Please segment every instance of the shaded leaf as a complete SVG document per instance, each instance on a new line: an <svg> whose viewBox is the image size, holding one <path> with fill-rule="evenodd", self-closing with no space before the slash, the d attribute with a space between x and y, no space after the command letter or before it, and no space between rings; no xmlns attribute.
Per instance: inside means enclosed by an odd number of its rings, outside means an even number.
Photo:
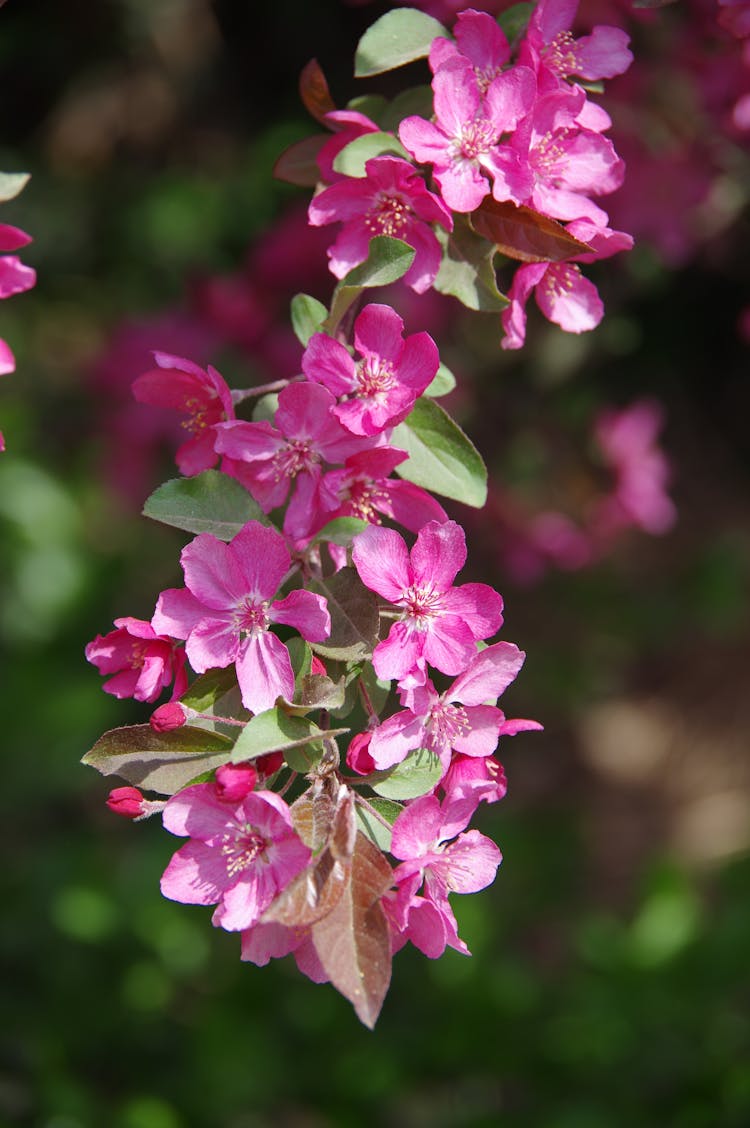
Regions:
<svg viewBox="0 0 750 1128"><path fill-rule="evenodd" d="M251 759L277 751L285 752L289 749L299 747L319 739L324 734L310 721L301 717L291 716L282 709L276 707L253 716L240 733L233 750L232 759L235 763Z"/></svg>
<svg viewBox="0 0 750 1128"><path fill-rule="evenodd" d="M498 23L511 45L525 33L529 20L534 10L535 4L531 2L523 2L514 4L498 15Z"/></svg>
<svg viewBox="0 0 750 1128"><path fill-rule="evenodd" d="M114 729L104 734L83 758L82 762L95 768L105 776L118 775L131 784L165 795L175 794L202 773L213 770L231 759L232 743L228 738L197 727L188 726L162 733L154 732L149 725L137 725Z"/></svg>
<svg viewBox="0 0 750 1128"><path fill-rule="evenodd" d="M30 174L26 173L0 173L0 202L6 202L18 196L22 191L30 179Z"/></svg>
<svg viewBox="0 0 750 1128"><path fill-rule="evenodd" d="M409 116L416 115L429 120L433 113L433 92L430 85L421 85L403 90L388 104L382 115L382 125L383 129L396 132L402 120Z"/></svg>
<svg viewBox="0 0 750 1128"><path fill-rule="evenodd" d="M356 267L339 282L334 291L330 314L323 327L333 337L342 318L359 296L361 289L388 285L396 281L406 273L413 262L415 251L410 245L401 240L381 235L373 237L370 241L368 256L365 262Z"/></svg>
<svg viewBox="0 0 750 1128"><path fill-rule="evenodd" d="M302 679L301 691L299 705L307 709L320 708L329 710L338 708L343 704L345 695L345 686L343 677L336 682L327 676L315 674L310 674Z"/></svg>
<svg viewBox="0 0 750 1128"><path fill-rule="evenodd" d="M456 386L456 379L452 372L441 361L436 374L432 381L425 390L423 394L433 398L439 398L453 391Z"/></svg>
<svg viewBox="0 0 750 1128"><path fill-rule="evenodd" d="M435 493L481 508L485 503L487 495L487 472L483 460L474 446L461 429L440 406L429 398L419 398L408 418L394 429L391 442L394 446L408 452L410 458L395 469L399 476Z"/></svg>
<svg viewBox="0 0 750 1128"><path fill-rule="evenodd" d="M385 111L388 104L388 100L384 96L376 94L366 94L354 97L347 104L347 109L361 113L375 123L379 124L381 120L381 116Z"/></svg>
<svg viewBox="0 0 750 1128"><path fill-rule="evenodd" d="M310 543L312 545L322 542L327 542L349 547L354 536L363 531L369 523L353 516L343 516L328 522L320 531L315 534Z"/></svg>
<svg viewBox="0 0 750 1128"><path fill-rule="evenodd" d="M512 259L529 263L562 261L578 254L592 252L592 247L570 235L562 224L524 206L518 206L511 202L499 202L488 196L470 218L471 225L477 233L496 245L497 250Z"/></svg>
<svg viewBox="0 0 750 1128"><path fill-rule="evenodd" d="M196 534L207 532L224 541L230 541L249 520L256 520L267 526L271 523L247 490L235 479L217 470L207 470L193 477L169 480L154 491L144 505L143 514L162 523Z"/></svg>
<svg viewBox="0 0 750 1128"><path fill-rule="evenodd" d="M191 718L191 725L223 733L233 741L237 735L237 726L228 725L215 717L229 717L239 721L246 721L250 719L251 714L242 704L241 693L237 680L234 665L224 669L212 669L196 678L187 691L180 699L182 703L207 717Z"/></svg>
<svg viewBox="0 0 750 1128"><path fill-rule="evenodd" d="M277 392L271 392L262 396L257 400L252 412L252 418L253 422L258 422L265 421L274 424L279 402L279 396Z"/></svg>
<svg viewBox="0 0 750 1128"><path fill-rule="evenodd" d="M294 332L302 345L306 346L311 337L320 330L328 314L326 306L315 298L301 292L293 297L291 303L291 319Z"/></svg>
<svg viewBox="0 0 750 1128"><path fill-rule="evenodd" d="M439 36L448 36L446 29L435 19L415 9L405 8L388 12L377 20L364 34L358 44L355 56L355 77L366 77L391 70L428 55L432 41Z"/></svg>
<svg viewBox="0 0 750 1128"><path fill-rule="evenodd" d="M377 794L389 799L400 800L413 799L432 792L444 773L440 759L435 753L425 749L419 749L411 753L399 764L385 772L375 774L367 779Z"/></svg>
<svg viewBox="0 0 750 1128"><path fill-rule="evenodd" d="M281 181L301 187L315 187L320 179L320 172L317 162L317 157L322 145L329 137L325 134L314 134L291 144L277 158L273 167L273 176Z"/></svg>
<svg viewBox="0 0 750 1128"><path fill-rule="evenodd" d="M335 907L312 927L312 940L321 963L332 984L352 1003L359 1018L370 1030L374 1027L390 982L391 968L391 953L389 928L380 900L392 883L392 872L381 851L361 833L357 833L349 878Z"/></svg>
<svg viewBox="0 0 750 1128"><path fill-rule="evenodd" d="M299 84L300 97L306 109L320 124L326 124L325 115L329 112L334 111L336 107L331 95L326 78L317 60L313 58L305 66L300 73Z"/></svg>
<svg viewBox="0 0 750 1128"><path fill-rule="evenodd" d="M369 159L387 154L409 159L406 151L399 141L393 134L386 132L372 132L357 137L339 151L333 162L333 167L336 172L351 177L360 178L366 175L365 164Z"/></svg>
<svg viewBox="0 0 750 1128"><path fill-rule="evenodd" d="M356 810L357 824L362 833L384 852L390 851L392 835L391 830L377 818L362 804L356 803ZM369 805L373 808L392 826L396 819L403 809L403 805L384 798L372 797L368 799Z"/></svg>
<svg viewBox="0 0 750 1128"><path fill-rule="evenodd" d="M364 586L354 568L344 568L330 577L323 579L312 579L308 589L327 598L331 621L331 632L325 642L311 644L314 651L325 657L347 661L354 661L369 658L378 641L379 619L378 602L375 593Z"/></svg>
<svg viewBox="0 0 750 1128"><path fill-rule="evenodd" d="M487 312L497 312L507 307L508 301L498 289L493 262L497 248L471 230L466 222L457 218L452 233L448 233L439 228L434 231L443 249L442 261L434 283L435 290L455 297L470 309Z"/></svg>

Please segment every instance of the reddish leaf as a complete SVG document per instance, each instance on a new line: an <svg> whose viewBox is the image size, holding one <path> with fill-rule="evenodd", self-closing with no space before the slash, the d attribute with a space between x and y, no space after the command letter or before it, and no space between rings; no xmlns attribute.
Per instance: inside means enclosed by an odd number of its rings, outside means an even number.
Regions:
<svg viewBox="0 0 750 1128"><path fill-rule="evenodd" d="M302 102L312 117L320 123L325 124L325 114L336 109L325 77L321 68L316 59L312 59L306 65L301 72L299 80L299 89Z"/></svg>
<svg viewBox="0 0 750 1128"><path fill-rule="evenodd" d="M335 908L312 927L312 937L316 952L332 984L352 1003L359 1018L370 1030L374 1027L390 982L391 968L391 953L389 927L380 900L392 883L392 872L382 853L359 831L356 836L350 877Z"/></svg>
<svg viewBox="0 0 750 1128"><path fill-rule="evenodd" d="M350 878L352 854L356 831L353 795L348 789L341 787L339 800L331 821L327 844L315 860L290 883L264 914L263 923L272 922L295 928L304 928L314 924L333 910L342 896ZM312 798L305 816L315 818L316 798ZM330 805L326 805L326 813L330 812Z"/></svg>
<svg viewBox="0 0 750 1128"><path fill-rule="evenodd" d="M322 134L315 134L292 144L280 154L273 167L273 175L278 179L302 187L315 187L320 179L320 174L317 162L317 156L323 142L327 140L327 136Z"/></svg>
<svg viewBox="0 0 750 1128"><path fill-rule="evenodd" d="M571 236L562 224L524 206L518 206L510 202L499 202L488 196L470 217L471 225L477 233L495 244L500 252L513 259L528 263L563 261L575 255L592 251L591 246Z"/></svg>

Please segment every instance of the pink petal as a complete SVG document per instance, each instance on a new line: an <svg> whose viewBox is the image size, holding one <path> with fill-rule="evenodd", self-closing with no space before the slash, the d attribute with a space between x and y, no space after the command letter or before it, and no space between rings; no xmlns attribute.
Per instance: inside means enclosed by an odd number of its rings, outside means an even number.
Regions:
<svg viewBox="0 0 750 1128"><path fill-rule="evenodd" d="M160 886L162 895L168 899L184 903L206 905L216 904L220 899L227 883L226 863L219 852L214 848L196 840L192 840L175 853L162 876Z"/></svg>
<svg viewBox="0 0 750 1128"><path fill-rule="evenodd" d="M14 356L10 348L4 340L0 339L0 375L12 373L16 367Z"/></svg>
<svg viewBox="0 0 750 1128"><path fill-rule="evenodd" d="M269 631L262 631L247 640L236 663L237 674L243 703L252 713L257 714L273 707L279 695L290 700L294 692L294 676L288 651L279 638Z"/></svg>
<svg viewBox="0 0 750 1128"><path fill-rule="evenodd" d="M582 275L576 266L569 264L556 264L548 268L546 276L536 291L536 299L540 309L548 319L568 332L578 333L596 328L604 314L604 308L596 288L593 283Z"/></svg>
<svg viewBox="0 0 750 1128"><path fill-rule="evenodd" d="M152 627L156 634L169 636L178 639L186 639L198 623L206 617L206 607L186 588L180 589L168 589L161 593L158 599L155 612L151 622Z"/></svg>
<svg viewBox="0 0 750 1128"><path fill-rule="evenodd" d="M428 587L439 592L447 592L466 560L466 546L464 530L454 521L449 521L443 524L431 521L420 530L411 557L415 585Z"/></svg>
<svg viewBox="0 0 750 1128"><path fill-rule="evenodd" d="M468 706L476 706L491 700L496 700L515 679L525 660L525 653L512 643L502 641L488 647L476 655L466 671L458 677L446 695L449 700L456 701Z"/></svg>
<svg viewBox="0 0 750 1128"><path fill-rule="evenodd" d="M187 639L185 650L191 666L199 674L213 668L225 668L236 659L240 642L240 634L232 616L228 614L227 618L209 617L202 618L191 631Z"/></svg>
<svg viewBox="0 0 750 1128"><path fill-rule="evenodd" d="M231 547L210 534L202 533L183 549L181 559L187 589L199 600L212 610L227 610L234 607L246 593L246 583L240 566Z"/></svg>
<svg viewBox="0 0 750 1128"><path fill-rule="evenodd" d="M236 825L238 813L234 805L219 800L214 784L204 783L187 787L168 800L162 815L164 827L173 834L200 840L210 845L220 844Z"/></svg>
<svg viewBox="0 0 750 1128"><path fill-rule="evenodd" d="M423 721L407 709L393 715L372 731L369 751L378 769L382 770L401 762L411 751L425 747L426 733Z"/></svg>
<svg viewBox="0 0 750 1128"><path fill-rule="evenodd" d="M354 538L352 556L354 564L364 585L391 602L396 602L413 582L409 555L404 540L397 532L377 526L370 526Z"/></svg>
<svg viewBox="0 0 750 1128"><path fill-rule="evenodd" d="M302 358L302 369L308 379L323 385L337 397L350 393L356 389L356 367L352 358L342 343L330 337L325 333L316 333L310 339Z"/></svg>
<svg viewBox="0 0 750 1128"><path fill-rule="evenodd" d="M387 360L397 365L404 349L403 331L404 325L402 319L391 307L381 304L371 303L362 310L354 323L354 340L357 351L364 356L373 356Z"/></svg>
<svg viewBox="0 0 750 1128"><path fill-rule="evenodd" d="M372 660L377 676L385 680L401 679L411 672L422 655L425 635L412 629L405 622L397 622L392 625L388 637L376 646Z"/></svg>
<svg viewBox="0 0 750 1128"><path fill-rule="evenodd" d="M466 624L475 639L485 639L496 633L503 624L503 599L496 591L487 585L471 583L459 586L446 593L444 600L446 612L460 617Z"/></svg>
<svg viewBox="0 0 750 1128"><path fill-rule="evenodd" d="M309 591L299 589L295 589L283 600L275 602L269 612L272 621L295 627L306 641L321 642L330 635L331 622L325 598Z"/></svg>
<svg viewBox="0 0 750 1128"><path fill-rule="evenodd" d="M0 300L28 290L34 286L36 281L36 274L35 270L25 265L17 256L9 255L0 257Z"/></svg>
<svg viewBox="0 0 750 1128"><path fill-rule="evenodd" d="M249 521L230 542L229 549L242 575L242 592L261 600L268 600L275 595L290 566L291 558L283 536L271 527L265 526L256 521Z"/></svg>
<svg viewBox="0 0 750 1128"><path fill-rule="evenodd" d="M460 835L446 850L444 855L450 874L450 888L458 892L465 893L477 892L492 883L495 879L497 868L502 860L501 852L494 842L475 829Z"/></svg>

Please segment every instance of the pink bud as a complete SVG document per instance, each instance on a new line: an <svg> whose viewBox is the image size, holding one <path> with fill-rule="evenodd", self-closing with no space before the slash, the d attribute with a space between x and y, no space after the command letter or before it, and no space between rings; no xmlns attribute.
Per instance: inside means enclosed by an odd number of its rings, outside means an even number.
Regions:
<svg viewBox="0 0 750 1128"><path fill-rule="evenodd" d="M347 764L351 770L360 775L367 775L374 771L376 767L375 763L368 750L372 734L368 732L355 735L352 739L347 750L346 759Z"/></svg>
<svg viewBox="0 0 750 1128"><path fill-rule="evenodd" d="M316 655L313 654L311 664L311 673L316 675L327 676L327 671L325 665Z"/></svg>
<svg viewBox="0 0 750 1128"><path fill-rule="evenodd" d="M111 790L106 803L109 809L115 813L125 818L136 819L143 815L146 801L140 791L136 787L126 786Z"/></svg>
<svg viewBox="0 0 750 1128"><path fill-rule="evenodd" d="M259 757L254 761L255 767L259 775L266 778L272 776L282 767L284 761L282 752L274 752Z"/></svg>
<svg viewBox="0 0 750 1128"><path fill-rule="evenodd" d="M246 762L238 765L226 764L217 769L215 777L215 784L217 796L223 802L233 803L241 801L254 789L257 779L257 772L252 764Z"/></svg>
<svg viewBox="0 0 750 1128"><path fill-rule="evenodd" d="M176 702L171 702L159 706L152 714L149 721L150 727L156 732L167 732L183 726L187 720L183 706Z"/></svg>

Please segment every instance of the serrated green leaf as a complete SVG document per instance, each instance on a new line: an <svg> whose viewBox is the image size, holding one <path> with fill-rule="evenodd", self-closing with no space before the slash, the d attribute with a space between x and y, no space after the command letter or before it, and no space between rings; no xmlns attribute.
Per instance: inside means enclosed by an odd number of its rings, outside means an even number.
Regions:
<svg viewBox="0 0 750 1128"><path fill-rule="evenodd" d="M368 526L368 522L352 516L342 516L329 522L312 538L311 545L326 542L348 547L351 543L354 536L363 531Z"/></svg>
<svg viewBox="0 0 750 1128"><path fill-rule="evenodd" d="M435 753L425 749L419 749L410 753L402 762L386 772L378 773L377 777L368 777L368 782L372 779L371 785L378 795L395 800L404 800L413 799L432 792L444 773L440 759Z"/></svg>
<svg viewBox="0 0 750 1128"><path fill-rule="evenodd" d="M172 795L186 786L196 777L229 761L231 757L232 743L227 737L188 725L166 732L154 732L149 725L137 725L114 729L104 734L83 758L82 762L96 768L103 776L118 775L131 784L165 795Z"/></svg>
<svg viewBox="0 0 750 1128"><path fill-rule="evenodd" d="M403 8L388 12L377 20L365 33L360 40L355 53L355 77L365 77L386 72L428 55L433 40L440 36L448 37L448 32L437 20L415 9Z"/></svg>
<svg viewBox="0 0 750 1128"><path fill-rule="evenodd" d="M26 173L0 173L0 202L6 202L18 196L22 191L30 179L30 174Z"/></svg>
<svg viewBox="0 0 750 1128"><path fill-rule="evenodd" d="M322 328L323 323L328 315L328 311L321 301L301 292L293 297L291 303L291 320L294 331L298 339L303 346L307 345L311 337Z"/></svg>
<svg viewBox="0 0 750 1128"><path fill-rule="evenodd" d="M436 374L432 381L425 390L423 394L432 398L439 398L453 391L456 386L456 379L452 372L441 361Z"/></svg>
<svg viewBox="0 0 750 1128"><path fill-rule="evenodd" d="M408 271L414 259L415 251L413 247L401 240L385 236L374 236L370 242L368 256L365 262L356 267L339 282L334 291L330 314L323 327L329 334L334 335L341 320L363 289L388 285L398 280Z"/></svg>
<svg viewBox="0 0 750 1128"><path fill-rule="evenodd" d="M331 619L331 633L325 642L311 644L314 651L325 658L347 661L359 661L369 658L378 641L379 619L378 602L374 592L364 586L354 568L344 568L330 577L323 579L312 579L308 589L326 598Z"/></svg>
<svg viewBox="0 0 750 1128"><path fill-rule="evenodd" d="M385 852L390 851L392 834L390 829L386 826L361 804L357 803L355 807L357 822L360 830L377 846ZM389 799L372 797L367 802L392 825L403 809L402 805Z"/></svg>
<svg viewBox="0 0 750 1128"><path fill-rule="evenodd" d="M366 175L365 165L370 158L386 155L390 155L408 159L408 154L397 138L393 134L386 132L373 132L361 135L342 148L333 160L333 167L336 172L351 177L360 178Z"/></svg>
<svg viewBox="0 0 750 1128"><path fill-rule="evenodd" d="M256 520L267 526L272 524L246 489L235 479L216 470L208 470L193 477L170 480L157 488L144 505L143 514L162 523L196 534L209 533L224 541L230 541L249 520Z"/></svg>
<svg viewBox="0 0 750 1128"><path fill-rule="evenodd" d="M471 441L443 409L431 399L419 398L408 418L393 430L392 445L407 451L410 458L395 469L399 476L433 492L477 508L483 508L487 495L487 472L483 460Z"/></svg>
<svg viewBox="0 0 750 1128"><path fill-rule="evenodd" d="M507 299L498 289L493 262L496 252L494 245L474 233L465 221L456 219L453 233L448 233L437 227L435 232L443 252L440 267L433 287L440 292L455 297L470 309L483 312L499 312L509 304Z"/></svg>

